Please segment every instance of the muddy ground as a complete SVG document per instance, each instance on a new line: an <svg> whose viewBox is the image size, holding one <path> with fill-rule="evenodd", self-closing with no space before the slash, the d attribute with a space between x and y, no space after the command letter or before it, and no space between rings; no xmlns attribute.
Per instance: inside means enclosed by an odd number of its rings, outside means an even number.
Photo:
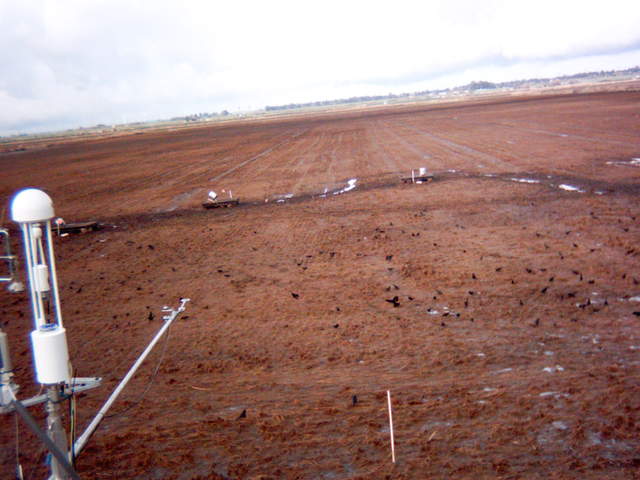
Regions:
<svg viewBox="0 0 640 480"><path fill-rule="evenodd" d="M65 221L97 220L105 226L99 232L55 238L64 319L76 376L103 376L103 385L78 398L78 435L162 324L160 308L189 296L190 303L126 389L78 459L77 470L84 479L206 479L636 478L640 471L640 92L491 98L433 105L425 104L244 122L69 142L62 140L0 155L0 198L4 207L17 190L28 185L46 189ZM9 335L21 399L35 394L28 334L32 330L27 296L0 293L2 327ZM21 422L18 453L27 478L44 478L44 448ZM6 414L0 420L2 478L11 478L16 461L15 418ZM222 198L240 198L237 208L205 210L201 205L212 188ZM392 397L397 463L391 464L386 390ZM400 182L418 167L426 167L435 179L422 185ZM2 223L12 228L14 248L21 253L20 239L5 210ZM42 406L29 409L42 422Z"/></svg>

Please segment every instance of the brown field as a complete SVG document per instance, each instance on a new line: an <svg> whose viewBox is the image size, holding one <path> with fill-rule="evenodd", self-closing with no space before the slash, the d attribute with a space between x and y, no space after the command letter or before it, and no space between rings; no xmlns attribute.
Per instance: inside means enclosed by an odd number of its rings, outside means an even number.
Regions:
<svg viewBox="0 0 640 480"><path fill-rule="evenodd" d="M76 463L83 479L210 479L637 478L640 467L640 297L640 164L640 92L625 92L497 98L437 105L417 105L237 123L105 138L44 143L25 151L0 154L0 199L5 207L14 192L27 185L45 189L54 200L57 214L69 221L97 220L107 225L102 231L55 239L64 316L76 376L104 376L103 386L79 396L79 434L160 327L161 305L177 306L179 296L193 300L126 389ZM1 326L9 335L21 399L35 394L28 337L31 325L28 297L0 293ZM20 423L20 456L27 478L44 478L44 448ZM0 417L0 477L13 478L16 444L13 414ZM200 206L209 190L230 190L242 201L238 208L206 210ZM400 178L423 165L436 175L433 183L401 184ZM391 464L386 391L392 393L397 463ZM351 179L358 179L353 190L341 193ZM22 251L14 225L13 248ZM30 410L43 423L42 406Z"/></svg>

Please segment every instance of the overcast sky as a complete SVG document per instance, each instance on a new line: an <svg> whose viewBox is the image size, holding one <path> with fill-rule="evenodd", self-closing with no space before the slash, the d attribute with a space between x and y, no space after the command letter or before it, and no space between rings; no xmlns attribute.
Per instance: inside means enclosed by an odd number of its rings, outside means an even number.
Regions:
<svg viewBox="0 0 640 480"><path fill-rule="evenodd" d="M460 85L475 80L503 81L514 79L552 76L597 70L622 69L640 65L640 0L523 0L365 1L299 0L295 1L85 0L0 0L0 135L165 118L193 113L255 109L270 105L366 95L408 92Z"/></svg>

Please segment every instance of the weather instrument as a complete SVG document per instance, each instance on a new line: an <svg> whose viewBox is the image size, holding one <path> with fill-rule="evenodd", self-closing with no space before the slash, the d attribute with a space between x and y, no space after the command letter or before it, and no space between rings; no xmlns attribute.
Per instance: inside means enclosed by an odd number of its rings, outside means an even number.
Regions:
<svg viewBox="0 0 640 480"><path fill-rule="evenodd" d="M20 226L24 245L24 256L33 321L33 330L30 335L36 378L45 390L45 394L22 400L16 397L19 387L14 382L7 335L0 330L0 413L17 412L27 425L46 446L50 454L50 480L66 480L79 478L73 467L76 455L80 452L103 418L106 412L165 331L184 309L189 299L182 299L179 308L175 310L165 307L164 325L126 375L79 439L75 442L75 421L70 430L71 442L67 444L67 435L63 425L60 410L62 401L69 399L75 413L75 394L100 385L101 377L73 378L61 308L53 245L52 220L55 216L52 199L42 190L30 188L21 191L14 197L11 206L11 218ZM8 276L0 276L0 281L9 283L8 291L15 292L25 289L16 278L17 259L10 253L9 234L6 229L0 229L0 233L5 239L5 254L0 258L8 263ZM44 402L47 415L46 428L41 430L26 408ZM19 462L16 477L23 478Z"/></svg>

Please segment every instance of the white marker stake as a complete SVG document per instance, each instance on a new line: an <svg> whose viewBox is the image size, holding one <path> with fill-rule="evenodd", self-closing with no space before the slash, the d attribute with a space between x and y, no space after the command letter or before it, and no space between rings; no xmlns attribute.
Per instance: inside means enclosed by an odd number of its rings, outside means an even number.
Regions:
<svg viewBox="0 0 640 480"><path fill-rule="evenodd" d="M415 183L415 178L414 171L412 168L412 183Z"/></svg>
<svg viewBox="0 0 640 480"><path fill-rule="evenodd" d="M389 389L388 391L387 389L388 407L389 416L390 432L391 449L392 455L392 462L395 463L395 453L394 442L393 423L392 414L391 401L391 397Z"/></svg>

